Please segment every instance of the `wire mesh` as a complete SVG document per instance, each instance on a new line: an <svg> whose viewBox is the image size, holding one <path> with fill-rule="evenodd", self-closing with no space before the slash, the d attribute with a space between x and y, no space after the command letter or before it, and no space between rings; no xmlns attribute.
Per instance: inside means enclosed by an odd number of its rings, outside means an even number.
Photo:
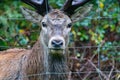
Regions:
<svg viewBox="0 0 120 80"><path fill-rule="evenodd" d="M120 61L119 63L116 59L115 60L116 56L109 57L112 58L112 59L109 65L108 66L109 70L103 70L101 66L102 65L104 64L101 62L107 62L107 60L103 60L102 61L101 56L104 55L104 52L102 52L101 48L106 48L106 46L102 46L101 45L97 46L84 46L78 47L72 46L74 47L68 47L68 50L72 51L71 50L72 48L74 54L75 53L77 52L85 54L85 56L84 54L82 58L81 56L79 57L83 59L82 60L75 57L70 57L71 60L75 60L79 62L75 63L80 65L78 69L71 72L61 73L54 73L48 72L46 73L34 74L26 76L23 77L31 77L45 75L55 74L53 75L67 74L74 77L74 79L72 80L119 80L120 78ZM100 11L98 11L99 13L98 12L98 17L93 18L87 17L84 18L86 19L99 19L97 20L102 19L114 19L117 17L100 17ZM25 18L7 18L7 17L4 19L11 20L25 20ZM111 47L116 48L118 53L120 53L120 46L108 46ZM16 47L10 46L0 46L0 48L14 48ZM91 55L91 57L87 58L88 49L90 49L91 53L88 55ZM95 77L97 78L91 79L91 76L89 75L93 75ZM98 10L100 9L99 6L99 0L97 0L98 2ZM87 69L89 67L93 69L88 70ZM118 12L120 12L119 10L119 6L117 9L118 9ZM70 61L72 62L69 63L74 64L74 62ZM79 48L82 51L78 51ZM116 57L120 58L120 54L119 56ZM72 66L72 68L74 68L73 64ZM94 60L95 57L95 60L98 60L96 61L94 61ZM110 64L114 64L115 65L110 65ZM20 48L19 46L18 48ZM96 57L97 55L97 59ZM107 67L106 65L105 67ZM94 52L95 51L97 52Z"/></svg>
<svg viewBox="0 0 120 80"><path fill-rule="evenodd" d="M78 58L74 57L76 56L71 56L69 57L70 61L69 63L70 65L70 69L73 71L69 72L62 73L49 72L45 73L33 74L25 76L22 77L34 77L38 76L51 75L64 75L66 74L74 78L73 80L93 80L96 78L92 78L91 75L95 75L93 76L95 77L99 80L118 80L120 79L116 77L120 74L120 62L115 59L116 58L119 56L115 57L117 56L113 56L107 60L103 60L101 59L101 55L104 55L104 51L102 52L101 48L106 48L103 46L82 46L80 47L68 47L69 52L70 51L69 55L70 54L73 52L75 55L76 53L76 52L79 48L80 52L78 53L83 54L85 54L82 59L79 59L83 56L81 56ZM109 47L113 47L119 50L117 50L118 54L120 51L120 46L111 46ZM98 55L99 52L100 54L100 58L97 57ZM100 62L98 66L98 61L100 59ZM108 51L108 55L109 53L111 51ZM92 55L88 57L87 57L88 55ZM93 52L96 51L98 52ZM106 62L109 61L111 62ZM99 49L101 50L98 50ZM90 51L92 52L89 52ZM120 56L119 57L120 59ZM91 78L93 79L90 79Z"/></svg>

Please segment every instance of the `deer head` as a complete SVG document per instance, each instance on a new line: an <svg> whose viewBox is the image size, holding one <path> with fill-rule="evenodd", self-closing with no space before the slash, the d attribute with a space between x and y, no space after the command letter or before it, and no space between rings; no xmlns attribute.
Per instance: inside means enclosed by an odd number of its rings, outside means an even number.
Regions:
<svg viewBox="0 0 120 80"><path fill-rule="evenodd" d="M54 49L65 49L68 44L69 40L69 33L71 29L72 25L72 23L79 20L85 16L90 10L91 9L91 5L84 6L84 9L81 9L81 11L78 10L76 11L77 8L83 5L89 1L91 0L67 0L61 9L52 9L52 7L48 5L48 0L21 0L25 3L29 5L30 5L36 9L36 11L33 11L29 9L22 7L21 8L22 12L27 20L31 21L40 25L42 30L41 31L40 37L43 45L45 46L43 47L46 47ZM81 13L82 10L82 15Z"/></svg>

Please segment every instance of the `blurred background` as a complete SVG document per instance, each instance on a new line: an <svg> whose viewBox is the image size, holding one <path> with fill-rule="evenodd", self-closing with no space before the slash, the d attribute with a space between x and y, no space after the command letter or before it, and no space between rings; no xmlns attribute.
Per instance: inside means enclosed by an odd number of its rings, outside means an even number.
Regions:
<svg viewBox="0 0 120 80"><path fill-rule="evenodd" d="M112 65L113 65L117 68L113 70L117 72L111 75L114 78L111 78L111 80L120 79L120 5L120 0L91 0L91 2L87 4L93 4L93 7L89 14L82 20L75 23L70 34L70 43L69 52L72 57L74 57L75 60L72 59L74 63L74 67L73 64L71 69L74 71L79 70L80 70L82 63L84 63L84 59L91 59L91 57L95 54L93 61L97 67L99 67L102 71L102 69L106 71L106 70L111 71ZM31 8L31 7L23 3L19 0L0 0L0 49L1 51L4 50L11 48L17 47L20 48L31 48L38 38L39 36L40 30L41 28L36 24L30 22L24 19L23 15L22 15L20 10L20 6L25 6L29 8ZM64 5L63 4L65 1L66 0L49 0L49 4L55 8L59 8ZM93 77L89 80L101 80L101 79L97 77ZM80 79L80 76L76 75L73 76L78 79ZM89 71L93 69L91 68L89 68L89 70ZM85 74L81 76L85 76L87 74ZM88 69L88 67L84 70ZM115 70L118 70L119 72L118 72ZM114 61L115 63L112 62ZM77 60L76 58L77 56Z"/></svg>

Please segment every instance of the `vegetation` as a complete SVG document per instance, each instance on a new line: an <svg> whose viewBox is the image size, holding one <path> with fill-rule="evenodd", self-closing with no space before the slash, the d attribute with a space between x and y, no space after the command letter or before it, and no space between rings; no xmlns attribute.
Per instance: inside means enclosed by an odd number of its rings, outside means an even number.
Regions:
<svg viewBox="0 0 120 80"><path fill-rule="evenodd" d="M73 26L72 31L70 34L71 38L70 41L73 48L70 48L70 53L73 54L74 52L74 57L76 57L80 58L79 61L75 60L75 64L77 67L75 66L71 69L74 71L73 68L76 68L80 70L81 67L78 68L78 63L79 64L81 65L87 59L91 59L94 53L95 55L95 56L92 62L95 63L97 60L97 63L102 63L101 64L101 69L103 70L107 70L111 71L112 64L114 64L114 72L115 71L120 70L120 1L118 0L93 0L89 3L93 4L93 7L90 13L84 19L80 21L75 23ZM25 20L21 13L20 8L20 6L25 6L31 8L31 7L23 3L22 4L20 0L0 0L0 50L4 50L10 48L19 47L24 48L31 48L33 44L34 44L38 37L39 36L40 28L37 24L31 23ZM65 0L48 0L50 1L49 3L55 8L60 8L63 4ZM120 79L120 73L114 73L110 75L112 76L111 80ZM94 77L94 76L90 76L89 78L90 79L86 78L86 74L81 75L85 77L85 79L84 80L98 80L98 77L94 74L95 76L97 78L91 78ZM82 71L86 71L86 65L85 67L84 65L85 69ZM88 60L89 64L87 66L91 64L90 63L90 61ZM113 62L115 61L116 62L115 65ZM91 67L88 69L92 70ZM74 75L74 76L76 79L76 75ZM75 48L75 47L79 47L80 48ZM73 51L71 50L76 49ZM92 63L91 65L94 66ZM100 76L102 74L101 72ZM81 78L79 77L77 77L77 78ZM100 58L100 62L99 61Z"/></svg>

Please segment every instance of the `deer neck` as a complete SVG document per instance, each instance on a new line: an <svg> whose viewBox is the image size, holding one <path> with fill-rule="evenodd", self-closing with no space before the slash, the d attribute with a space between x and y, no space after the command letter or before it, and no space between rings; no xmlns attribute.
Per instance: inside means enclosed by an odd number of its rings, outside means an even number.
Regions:
<svg viewBox="0 0 120 80"><path fill-rule="evenodd" d="M36 74L40 74L44 73L48 75L46 75L44 76L44 80L66 80L67 76L66 73L68 70L67 65L66 56L64 55L65 51L59 51L57 52L56 50L56 53L52 52L50 52L52 51L48 49L43 42L44 41L42 37L43 37L41 32L40 38L35 44L32 49L30 56L29 54L28 62L28 66L29 68L27 69L28 75ZM34 76L37 77L39 76ZM49 74L47 74L48 72ZM34 79L33 77L32 79Z"/></svg>
<svg viewBox="0 0 120 80"><path fill-rule="evenodd" d="M48 59L49 69L48 68L50 75L50 80L67 80L67 75L66 74L68 71L67 63L66 58L67 57L63 55L63 51L52 52L50 51Z"/></svg>
<svg viewBox="0 0 120 80"><path fill-rule="evenodd" d="M41 32L40 38L41 36L41 42L43 46L44 50L44 66L45 70L44 68L46 74L48 72L49 75L45 77L46 79L47 80L48 80L47 78L49 78L49 80L64 80L68 80L66 79L67 77L66 72L68 71L67 64L67 59L65 58L67 58L65 54L66 54L65 51L66 50L54 50L48 49L45 42L44 41L49 39L45 38L47 39L43 39L44 36L44 38L48 35L42 36L45 34ZM47 40L46 42L48 42Z"/></svg>

